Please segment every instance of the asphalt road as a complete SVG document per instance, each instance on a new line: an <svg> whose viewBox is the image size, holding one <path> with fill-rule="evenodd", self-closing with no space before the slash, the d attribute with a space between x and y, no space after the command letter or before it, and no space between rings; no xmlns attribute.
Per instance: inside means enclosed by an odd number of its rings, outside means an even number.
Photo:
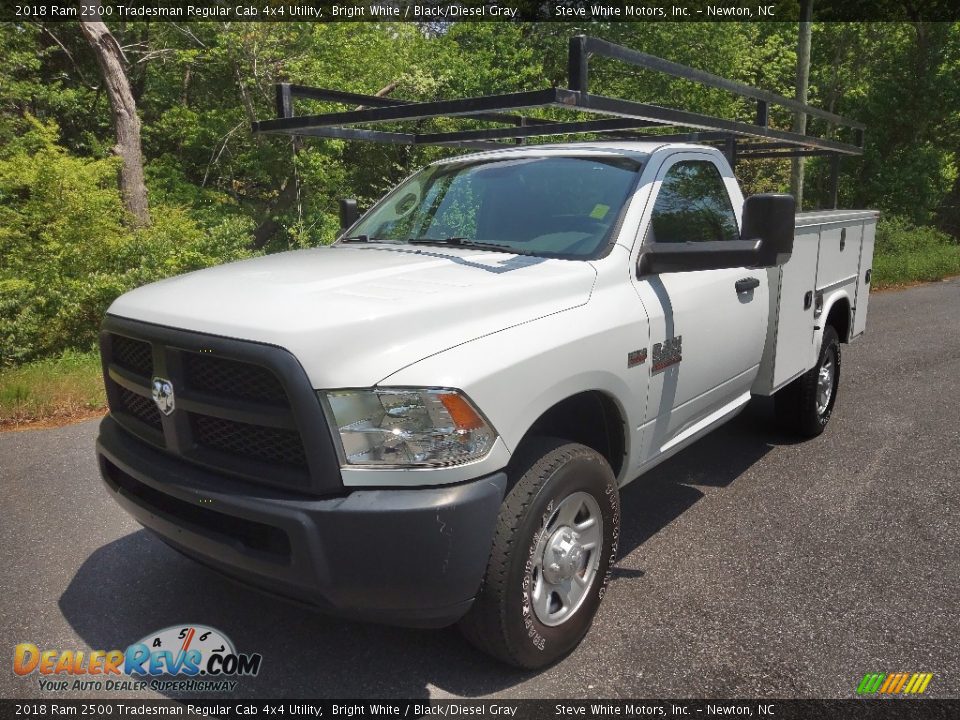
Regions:
<svg viewBox="0 0 960 720"><path fill-rule="evenodd" d="M844 349L839 405L825 435L798 445L773 430L771 403L756 401L739 417L624 490L621 556L607 596L584 644L569 659L542 673L521 673L499 666L464 644L454 630L421 632L342 622L238 586L176 554L144 531L115 506L97 479L93 451L96 423L0 435L0 645L9 659L17 642L32 642L49 649L119 649L152 631L189 621L222 629L242 651L264 654L262 674L240 685L238 695L269 697L850 697L865 672L932 672L927 696L960 697L960 305L960 283L956 280L872 296L867 337ZM41 696L36 676L17 678L7 665L0 669L1 697Z"/></svg>

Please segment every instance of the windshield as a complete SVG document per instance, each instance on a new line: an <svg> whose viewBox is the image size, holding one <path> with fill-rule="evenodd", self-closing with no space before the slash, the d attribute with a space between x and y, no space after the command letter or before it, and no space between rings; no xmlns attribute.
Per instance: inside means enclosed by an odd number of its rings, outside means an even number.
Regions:
<svg viewBox="0 0 960 720"><path fill-rule="evenodd" d="M450 163L426 167L399 186L360 223L349 230L349 236L372 242L435 242L488 248L492 245L504 247L505 251L549 257L584 258L596 255L604 246L633 187L641 164L629 158L567 157L531 157Z"/></svg>

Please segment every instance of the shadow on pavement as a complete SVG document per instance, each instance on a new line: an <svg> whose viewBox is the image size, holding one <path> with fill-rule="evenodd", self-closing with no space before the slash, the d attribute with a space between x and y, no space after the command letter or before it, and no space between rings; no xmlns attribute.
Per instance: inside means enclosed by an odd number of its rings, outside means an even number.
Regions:
<svg viewBox="0 0 960 720"><path fill-rule="evenodd" d="M381 697L428 698L428 683L451 693L468 696L490 694L516 684L530 675L495 664L463 642L456 630L418 631L352 622L328 617L301 605L240 585L178 554L144 529L99 548L83 563L60 598L59 605L64 617L93 650L124 649L149 633L172 625L195 623L209 625L227 634L239 652L260 652L264 658L259 676L241 681L232 697L332 697L355 698Z"/></svg>
<svg viewBox="0 0 960 720"><path fill-rule="evenodd" d="M58 602L65 619L93 650L122 649L155 630L183 623L198 623L215 627L230 637L240 652L260 652L264 662L259 676L241 682L231 697L257 697L428 698L428 685L448 693L470 697L503 691L532 676L500 665L468 646L454 629L431 631L408 630L339 620L238 584L176 553L143 529L98 548L79 568ZM772 411L768 401L754 401L739 417L651 471L624 491L622 499L623 521L620 556L628 555L704 497L694 485L727 486L781 441L771 435ZM613 578L643 575L643 571L623 569Z"/></svg>
<svg viewBox="0 0 960 720"><path fill-rule="evenodd" d="M623 518L619 558L627 556L691 507L705 495L695 486L726 487L778 445L794 444L798 441L772 430L774 426L773 402L771 398L754 398L737 418L713 431L673 457L654 468L623 489L621 498ZM641 570L615 570L612 577L642 574Z"/></svg>

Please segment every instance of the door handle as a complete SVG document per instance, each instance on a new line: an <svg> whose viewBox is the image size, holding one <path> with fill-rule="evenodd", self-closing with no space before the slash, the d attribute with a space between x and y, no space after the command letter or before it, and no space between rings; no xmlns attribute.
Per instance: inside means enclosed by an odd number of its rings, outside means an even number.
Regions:
<svg viewBox="0 0 960 720"><path fill-rule="evenodd" d="M756 288L760 285L760 279L753 277L739 279L735 284L735 287L737 294L742 294L750 291Z"/></svg>

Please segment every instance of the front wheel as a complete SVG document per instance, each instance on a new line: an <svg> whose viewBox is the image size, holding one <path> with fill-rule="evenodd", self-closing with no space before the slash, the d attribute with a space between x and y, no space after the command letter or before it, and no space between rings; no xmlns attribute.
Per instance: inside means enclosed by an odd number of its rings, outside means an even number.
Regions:
<svg viewBox="0 0 960 720"><path fill-rule="evenodd" d="M839 337L833 326L827 326L824 330L819 359L816 366L782 389L774 396L776 416L780 425L790 431L805 437L814 437L822 433L829 420L836 402L839 388L841 359Z"/></svg>
<svg viewBox="0 0 960 720"><path fill-rule="evenodd" d="M545 437L529 442L511 465L511 479L517 479L502 505L488 566L479 595L459 627L468 640L482 650L507 663L529 669L545 667L570 653L587 633L601 601L617 549L620 531L620 507L616 480L606 459L586 446Z"/></svg>

